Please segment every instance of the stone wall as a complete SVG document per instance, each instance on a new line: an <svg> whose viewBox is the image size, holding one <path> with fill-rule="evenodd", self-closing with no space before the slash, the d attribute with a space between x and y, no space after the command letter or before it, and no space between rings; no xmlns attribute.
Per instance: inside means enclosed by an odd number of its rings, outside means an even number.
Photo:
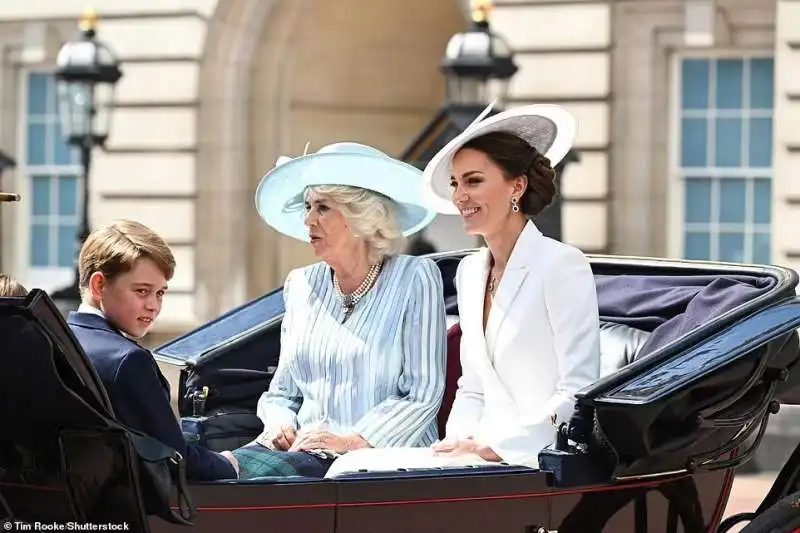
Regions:
<svg viewBox="0 0 800 533"><path fill-rule="evenodd" d="M608 207L611 196L609 184L610 152L613 146L611 123L612 81L611 55L612 37L612 2L592 1L505 1L497 2L491 17L492 28L507 38L514 51L520 70L511 81L506 107L532 103L554 103L562 105L575 114L579 127L575 148L580 152L582 162L568 166L561 185L563 200L563 240L588 252L601 253L609 251L612 245Z"/></svg>

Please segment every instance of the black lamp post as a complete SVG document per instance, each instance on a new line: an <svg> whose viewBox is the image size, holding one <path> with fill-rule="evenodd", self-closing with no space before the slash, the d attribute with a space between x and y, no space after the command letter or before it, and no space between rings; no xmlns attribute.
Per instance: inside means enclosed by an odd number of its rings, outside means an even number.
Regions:
<svg viewBox="0 0 800 533"><path fill-rule="evenodd" d="M16 164L15 160L11 156L0 150L0 180L2 177L3 171L7 168L15 168Z"/></svg>
<svg viewBox="0 0 800 533"><path fill-rule="evenodd" d="M468 127L473 120L483 111L488 103L496 98L502 101L507 95L508 83L518 70L512 50L503 37L495 33L490 27L489 20L492 4L491 0L472 0L472 24L467 31L455 34L449 41L440 69L446 78L446 104L403 152L399 158L422 169L427 164L435 153ZM536 223L545 235L561 240L562 234L561 197L557 196L552 205L536 217ZM571 150L555 168L559 182L568 164L579 161L578 153ZM428 246L423 233L417 235L410 245L409 251ZM497 104L488 116L496 114L503 110Z"/></svg>
<svg viewBox="0 0 800 533"><path fill-rule="evenodd" d="M446 79L446 98L445 105L399 157L403 160L422 169L427 164L434 154L465 129L485 108L491 100L504 98L510 78L517 72L518 68L514 61L513 53L504 39L490 28L489 19L492 3L488 0L474 0L472 6L472 23L466 31L455 34L448 43L440 68ZM413 253L424 253L432 250L432 246L422 232L412 239L408 249ZM496 106L489 114L495 114L501 110ZM494 88L497 94L491 94Z"/></svg>
<svg viewBox="0 0 800 533"><path fill-rule="evenodd" d="M2 176L5 169L10 168L14 168L16 164L15 160L11 156L0 150L0 190L2 190ZM2 193L2 198L0 201L6 202L17 201L20 199L18 195L10 193Z"/></svg>
<svg viewBox="0 0 800 533"><path fill-rule="evenodd" d="M464 130L485 108L494 97L505 97L509 79L518 71L510 48L502 37L492 32L488 20L491 2L484 0L476 0L473 5L471 26L467 31L455 34L449 41L440 68L446 79L446 103L431 121L402 153L401 159L420 168L424 167L436 152ZM490 95L492 84L493 84L499 94ZM495 114L501 110L496 107L489 114Z"/></svg>
<svg viewBox="0 0 800 533"><path fill-rule="evenodd" d="M545 235L560 241L563 240L563 233L562 198L560 192L550 205L535 218L535 222L539 230ZM572 163L580 162L580 157L579 153L571 149L561 161L555 166L556 180L560 187L566 167Z"/></svg>
<svg viewBox="0 0 800 533"><path fill-rule="evenodd" d="M455 34L448 43L445 55L440 68L445 75L447 84L446 93L448 106L469 110L481 110L495 97L503 98L506 94L510 78L517 72L518 68L514 62L513 53L504 38L492 31L489 24L489 17L492 7L491 0L478 0L473 2L471 27L465 32ZM496 85L499 94L495 95L490 94L492 80Z"/></svg>
<svg viewBox="0 0 800 533"><path fill-rule="evenodd" d="M56 74L59 112L63 134L68 143L79 150L83 174L82 206L81 219L76 238L79 248L90 233L89 214L89 180L92 150L96 146L104 147L108 136L115 87L122 75L119 63L112 51L103 43L96 39L97 15L89 11L81 21L78 39L63 44L58 56ZM52 294L54 300L63 302L62 307L72 308L80 301L78 269L76 264L73 284L56 291Z"/></svg>
<svg viewBox="0 0 800 533"><path fill-rule="evenodd" d="M15 160L0 149L0 203L11 202L16 202L21 199L20 195L13 193L3 192L2 183L2 177L3 171L7 168L14 168L16 164ZM3 259L2 258L2 246L0 246L0 266L2 266ZM2 230L2 226L0 222L0 231Z"/></svg>

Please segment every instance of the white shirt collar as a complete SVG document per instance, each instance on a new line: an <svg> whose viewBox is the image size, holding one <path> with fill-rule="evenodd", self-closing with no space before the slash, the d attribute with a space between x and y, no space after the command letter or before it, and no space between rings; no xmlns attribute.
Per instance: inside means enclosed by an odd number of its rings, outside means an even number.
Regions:
<svg viewBox="0 0 800 533"><path fill-rule="evenodd" d="M93 314L99 316L105 319L104 313L99 309L95 307L85 303L81 303L76 311L80 313Z"/></svg>
<svg viewBox="0 0 800 533"><path fill-rule="evenodd" d="M85 303L81 303L76 311L80 313L92 314L100 317L107 320L105 314L99 309L91 305ZM137 340L123 331L117 328L120 333L125 337L131 340Z"/></svg>

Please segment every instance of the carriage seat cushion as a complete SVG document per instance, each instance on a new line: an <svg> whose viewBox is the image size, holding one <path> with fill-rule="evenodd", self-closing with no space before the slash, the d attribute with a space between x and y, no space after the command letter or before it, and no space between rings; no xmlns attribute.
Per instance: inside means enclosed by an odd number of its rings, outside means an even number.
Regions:
<svg viewBox="0 0 800 533"><path fill-rule="evenodd" d="M633 361L649 337L648 332L620 324L605 321L601 321L600 328L600 378L608 375L620 369ZM460 348L461 332L460 325L456 324L448 330L447 339L446 384L444 393L437 419L440 438L444 438L447 419L452 408L461 374Z"/></svg>
<svg viewBox="0 0 800 533"><path fill-rule="evenodd" d="M634 361L637 355L650 336L649 332L613 322L600 321L600 374L601 378L613 373Z"/></svg>
<svg viewBox="0 0 800 533"><path fill-rule="evenodd" d="M447 334L446 361L445 373L446 377L444 393L437 419L438 425L439 437L444 438L446 425L455 397L458 386L458 381L461 376L462 371L460 357L460 349L461 333L460 324L457 323L449 329Z"/></svg>

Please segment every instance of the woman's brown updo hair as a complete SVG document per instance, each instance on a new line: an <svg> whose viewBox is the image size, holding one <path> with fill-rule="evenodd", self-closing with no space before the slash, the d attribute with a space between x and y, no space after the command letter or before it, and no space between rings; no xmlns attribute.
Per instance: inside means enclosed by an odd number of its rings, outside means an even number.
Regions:
<svg viewBox="0 0 800 533"><path fill-rule="evenodd" d="M535 217L551 204L557 192L555 181L556 173L549 160L535 148L517 135L507 132L497 131L474 138L463 145L461 149L473 149L483 153L503 169L506 179L510 180L523 175L527 177L527 187L519 200L520 211L527 217Z"/></svg>

